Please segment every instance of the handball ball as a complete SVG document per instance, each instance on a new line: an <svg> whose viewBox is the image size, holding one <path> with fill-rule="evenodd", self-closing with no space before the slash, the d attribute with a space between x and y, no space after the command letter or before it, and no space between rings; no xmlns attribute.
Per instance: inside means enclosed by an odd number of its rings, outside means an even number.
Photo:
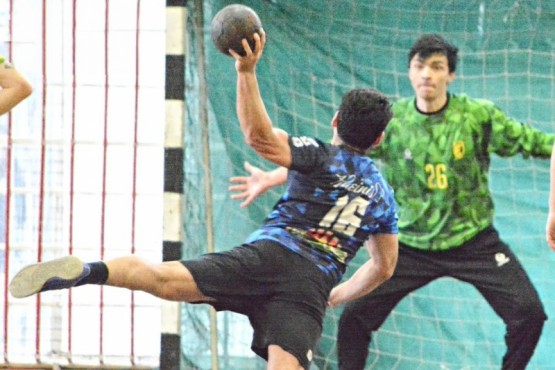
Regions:
<svg viewBox="0 0 555 370"><path fill-rule="evenodd" d="M240 40L247 39L251 49L254 50L255 44L253 34L259 32L262 27L260 19L254 10L242 4L233 4L225 7L218 12L214 17L211 23L211 37L218 50L226 55L230 55L228 50L231 49L242 56L247 55Z"/></svg>

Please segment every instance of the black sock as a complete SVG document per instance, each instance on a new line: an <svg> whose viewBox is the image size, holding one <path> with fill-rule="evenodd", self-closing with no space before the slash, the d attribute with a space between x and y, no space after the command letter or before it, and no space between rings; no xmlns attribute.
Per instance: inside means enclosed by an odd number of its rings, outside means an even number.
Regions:
<svg viewBox="0 0 555 370"><path fill-rule="evenodd" d="M108 270L106 264L101 261L96 262L86 263L86 264L90 269L90 273L78 282L75 286L78 286L86 284L101 284L99 285L105 284L108 278Z"/></svg>

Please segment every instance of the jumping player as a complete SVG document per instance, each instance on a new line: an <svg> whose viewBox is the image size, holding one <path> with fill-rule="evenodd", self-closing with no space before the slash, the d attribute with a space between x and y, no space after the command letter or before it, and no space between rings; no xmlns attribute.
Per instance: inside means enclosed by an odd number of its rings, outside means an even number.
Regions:
<svg viewBox="0 0 555 370"><path fill-rule="evenodd" d="M392 114L388 99L376 90L360 89L351 91L344 96L338 111L332 119L333 133L331 145L314 138L290 136L282 130L273 129L260 94L255 69L264 49L265 35L262 30L260 36L255 34L255 50L251 50L246 40L242 42L247 55L242 57L232 50L237 76L237 113L245 141L264 158L289 169L289 187L259 229L253 233L244 244L224 252L203 255L196 259L152 264L131 255L103 262L84 263L72 256L28 266L15 275L10 284L11 295L22 297L49 290L69 288L85 284L102 284L147 292L163 299L196 303L209 303L218 310L228 310L247 315L254 329L252 348L255 353L268 360L268 370L308 370L314 349L322 331L322 323L326 306L335 306L369 293L393 274L398 251L396 205L390 188L366 153L369 148L379 143ZM350 279L336 286L341 279L348 263L363 244L372 256Z"/></svg>

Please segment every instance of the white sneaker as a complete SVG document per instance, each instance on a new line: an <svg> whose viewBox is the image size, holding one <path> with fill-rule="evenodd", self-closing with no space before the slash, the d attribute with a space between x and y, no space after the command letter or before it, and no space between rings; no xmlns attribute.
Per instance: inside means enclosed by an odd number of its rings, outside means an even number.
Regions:
<svg viewBox="0 0 555 370"><path fill-rule="evenodd" d="M71 288L79 281L90 273L90 268L79 259L73 256L65 257L46 262L37 263L25 267L16 274L11 281L9 287L10 292L13 297L20 298L26 297L41 292L49 290L55 290Z"/></svg>

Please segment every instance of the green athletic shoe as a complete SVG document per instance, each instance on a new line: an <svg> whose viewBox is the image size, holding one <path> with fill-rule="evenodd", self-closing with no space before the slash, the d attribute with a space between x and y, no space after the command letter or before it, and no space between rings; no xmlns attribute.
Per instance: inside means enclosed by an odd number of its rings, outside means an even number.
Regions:
<svg viewBox="0 0 555 370"><path fill-rule="evenodd" d="M43 291L65 289L73 287L78 282L89 274L90 270L89 266L76 257L72 256L68 256L62 258L30 265L25 267L16 274L11 281L9 287L10 292L13 297L20 298L26 297Z"/></svg>

